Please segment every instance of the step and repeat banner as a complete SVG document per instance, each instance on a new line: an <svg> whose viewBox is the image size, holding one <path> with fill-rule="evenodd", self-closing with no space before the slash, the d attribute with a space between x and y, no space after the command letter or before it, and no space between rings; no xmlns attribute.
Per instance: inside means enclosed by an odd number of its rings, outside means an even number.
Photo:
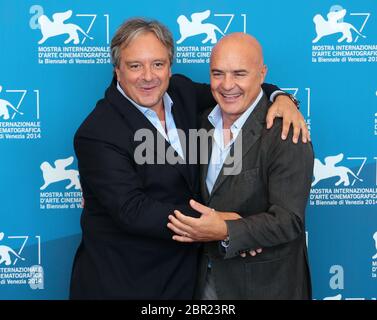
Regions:
<svg viewBox="0 0 377 320"><path fill-rule="evenodd" d="M376 0L268 1L245 0L157 1L74 0L58 1L0 0L0 200L0 299L67 299L72 260L80 239L80 218L82 203L79 174L73 148L73 135L80 124L102 96L112 77L109 48L112 36L119 25L127 18L138 16L158 19L168 26L174 35L176 52L172 72L183 73L196 81L209 82L208 65L211 49L222 36L234 32L246 32L255 36L262 44L268 71L267 82L274 83L297 97L311 133L315 152L315 162L312 187L307 208L307 239L315 299L377 299L377 4Z"/></svg>

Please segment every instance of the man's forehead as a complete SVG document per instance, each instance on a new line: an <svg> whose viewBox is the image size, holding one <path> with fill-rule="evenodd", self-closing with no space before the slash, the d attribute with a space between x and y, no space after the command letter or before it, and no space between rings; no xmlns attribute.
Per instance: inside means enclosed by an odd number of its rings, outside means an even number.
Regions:
<svg viewBox="0 0 377 320"><path fill-rule="evenodd" d="M169 51L161 42L162 46L158 47L151 45L149 47L148 43L142 46L132 46L132 42L130 44L122 48L121 53L121 60L130 60L134 61L135 60L163 60L161 61L169 60Z"/></svg>
<svg viewBox="0 0 377 320"><path fill-rule="evenodd" d="M158 43L167 50L169 50L168 49L164 43L152 32L141 32L143 33L138 33L131 38L121 44L121 49L123 50L128 48L138 42L138 46L141 43L145 43L146 46L149 46L153 44L152 42Z"/></svg>
<svg viewBox="0 0 377 320"><path fill-rule="evenodd" d="M244 68L240 66L241 67L230 67L219 65L214 65L210 67L210 69L213 73L213 71L230 72L244 72L248 71L248 68Z"/></svg>

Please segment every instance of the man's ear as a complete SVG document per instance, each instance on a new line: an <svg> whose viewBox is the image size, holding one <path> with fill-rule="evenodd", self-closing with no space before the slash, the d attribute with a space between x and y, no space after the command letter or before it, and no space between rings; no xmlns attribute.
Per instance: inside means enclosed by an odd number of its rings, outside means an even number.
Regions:
<svg viewBox="0 0 377 320"><path fill-rule="evenodd" d="M264 80L267 74L268 69L266 65L263 65L261 71L261 83L259 84L263 84L264 82Z"/></svg>
<svg viewBox="0 0 377 320"><path fill-rule="evenodd" d="M118 67L115 67L114 70L117 77L117 81L119 82L120 76L120 71Z"/></svg>

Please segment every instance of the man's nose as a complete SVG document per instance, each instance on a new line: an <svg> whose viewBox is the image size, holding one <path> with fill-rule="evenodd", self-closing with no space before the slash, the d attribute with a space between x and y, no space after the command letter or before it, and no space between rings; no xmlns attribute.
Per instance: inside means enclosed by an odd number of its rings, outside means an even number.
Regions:
<svg viewBox="0 0 377 320"><path fill-rule="evenodd" d="M223 89L227 90L231 90L234 86L234 81L233 76L229 74L225 74L222 84Z"/></svg>
<svg viewBox="0 0 377 320"><path fill-rule="evenodd" d="M147 66L144 69L143 77L145 79L143 80L150 81L153 79L153 71L151 67Z"/></svg>

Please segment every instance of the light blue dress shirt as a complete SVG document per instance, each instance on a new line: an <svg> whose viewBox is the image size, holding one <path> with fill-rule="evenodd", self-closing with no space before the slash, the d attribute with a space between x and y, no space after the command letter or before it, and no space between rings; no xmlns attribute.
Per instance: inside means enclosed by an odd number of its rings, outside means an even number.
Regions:
<svg viewBox="0 0 377 320"><path fill-rule="evenodd" d="M223 124L222 113L218 104L208 116L208 119L214 128L214 141L212 147L212 151L207 173L206 184L209 194L211 194L214 185L223 166L224 162L228 155L232 145L236 139L242 128L244 124L262 97L263 91L261 90L255 101L253 103L232 125L230 128L232 135L232 139L227 146L224 146L223 133Z"/></svg>
<svg viewBox="0 0 377 320"><path fill-rule="evenodd" d="M126 98L147 118L158 131L170 144L183 160L184 159L184 155L178 133L172 113L173 102L168 94L166 92L163 96L163 101L165 114L165 118L166 132L163 127L155 111L149 108L145 107L139 105L126 95L118 81L117 88L125 98Z"/></svg>

